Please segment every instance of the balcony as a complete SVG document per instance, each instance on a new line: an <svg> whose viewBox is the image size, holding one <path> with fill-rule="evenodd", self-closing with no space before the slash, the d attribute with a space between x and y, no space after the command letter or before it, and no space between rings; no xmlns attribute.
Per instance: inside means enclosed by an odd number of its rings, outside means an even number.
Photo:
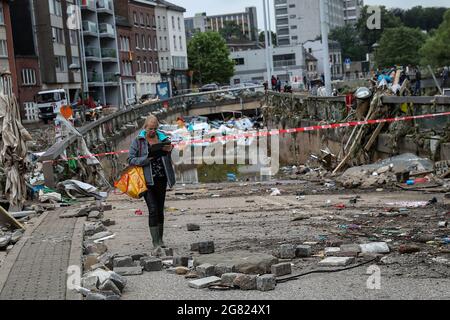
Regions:
<svg viewBox="0 0 450 320"><path fill-rule="evenodd" d="M102 13L113 14L113 5L111 0L98 0L97 5L97 11L98 13Z"/></svg>
<svg viewBox="0 0 450 320"><path fill-rule="evenodd" d="M108 83L111 85L117 85L118 83L119 75L117 73L111 72L105 72L103 75L105 86L107 82Z"/></svg>
<svg viewBox="0 0 450 320"><path fill-rule="evenodd" d="M95 12L96 10L96 5L95 0L81 0L81 9L90 10Z"/></svg>
<svg viewBox="0 0 450 320"><path fill-rule="evenodd" d="M103 60L108 60L113 62L117 62L117 52L115 49L107 48L102 48L101 51L101 53Z"/></svg>
<svg viewBox="0 0 450 320"><path fill-rule="evenodd" d="M292 60L286 60L274 61L274 68L281 68L291 66L295 66L296 64L296 60L294 59L290 59Z"/></svg>
<svg viewBox="0 0 450 320"><path fill-rule="evenodd" d="M87 75L89 84L90 83L100 83L102 82L102 78L101 75L95 72L88 72Z"/></svg>
<svg viewBox="0 0 450 320"><path fill-rule="evenodd" d="M83 21L83 26L82 24L83 30L83 35L90 36L97 36L98 32L97 26L94 22L88 21Z"/></svg>
<svg viewBox="0 0 450 320"><path fill-rule="evenodd" d="M100 25L99 23L99 32L101 37L110 37L115 38L115 32L114 27L110 24L105 23L101 23Z"/></svg>
<svg viewBox="0 0 450 320"><path fill-rule="evenodd" d="M86 47L85 50L85 55L86 61L100 61L100 51L98 48L92 47Z"/></svg>

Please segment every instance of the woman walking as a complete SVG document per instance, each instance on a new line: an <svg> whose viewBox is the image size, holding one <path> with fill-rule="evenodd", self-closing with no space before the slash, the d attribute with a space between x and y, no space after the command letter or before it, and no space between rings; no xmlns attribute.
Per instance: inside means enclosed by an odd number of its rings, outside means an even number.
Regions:
<svg viewBox="0 0 450 320"><path fill-rule="evenodd" d="M143 129L138 136L133 141L130 147L128 162L130 165L141 166L144 170L144 175L148 189L144 196L149 212L149 223L150 231L154 248L165 247L163 240L164 222L164 207L167 185L171 189L175 184L175 175L171 159L171 152L173 148L168 137L162 132L158 130L159 126L159 121L155 116L151 115L146 120ZM160 148L162 142L167 144Z"/></svg>

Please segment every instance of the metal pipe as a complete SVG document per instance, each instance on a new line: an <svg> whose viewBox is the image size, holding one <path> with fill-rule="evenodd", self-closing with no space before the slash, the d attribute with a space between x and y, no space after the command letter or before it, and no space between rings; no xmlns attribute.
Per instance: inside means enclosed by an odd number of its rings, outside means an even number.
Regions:
<svg viewBox="0 0 450 320"><path fill-rule="evenodd" d="M267 78L268 83L270 83L272 75L271 69L270 66L270 62L269 49L270 51L269 44L268 34L267 15L266 0L262 0L263 4L264 23L265 45L266 51L265 49L266 58Z"/></svg>
<svg viewBox="0 0 450 320"><path fill-rule="evenodd" d="M331 97L331 76L329 51L328 34L328 29L327 16L325 10L325 0L320 0L320 8L321 30L322 36L323 56L324 72L326 95Z"/></svg>

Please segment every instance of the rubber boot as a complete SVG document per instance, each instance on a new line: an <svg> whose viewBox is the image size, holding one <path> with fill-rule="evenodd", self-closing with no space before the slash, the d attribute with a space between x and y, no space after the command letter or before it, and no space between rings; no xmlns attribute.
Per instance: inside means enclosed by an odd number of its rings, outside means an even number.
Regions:
<svg viewBox="0 0 450 320"><path fill-rule="evenodd" d="M155 249L159 247L159 227L157 226L153 226L155 227L150 227L150 231L152 239L153 246Z"/></svg>
<svg viewBox="0 0 450 320"><path fill-rule="evenodd" d="M163 224L159 224L158 226L159 236L159 244L162 248L166 248L166 246L163 241L163 240L164 225Z"/></svg>

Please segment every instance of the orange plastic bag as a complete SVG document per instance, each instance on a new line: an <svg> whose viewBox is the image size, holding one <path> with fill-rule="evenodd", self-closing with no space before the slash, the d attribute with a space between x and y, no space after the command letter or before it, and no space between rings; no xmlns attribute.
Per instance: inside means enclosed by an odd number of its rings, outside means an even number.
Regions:
<svg viewBox="0 0 450 320"><path fill-rule="evenodd" d="M137 199L141 198L144 193L148 190L146 184L144 174L143 167L135 166L130 166L124 170L121 174L119 179L114 182L114 186L125 194L126 194L133 198Z"/></svg>

